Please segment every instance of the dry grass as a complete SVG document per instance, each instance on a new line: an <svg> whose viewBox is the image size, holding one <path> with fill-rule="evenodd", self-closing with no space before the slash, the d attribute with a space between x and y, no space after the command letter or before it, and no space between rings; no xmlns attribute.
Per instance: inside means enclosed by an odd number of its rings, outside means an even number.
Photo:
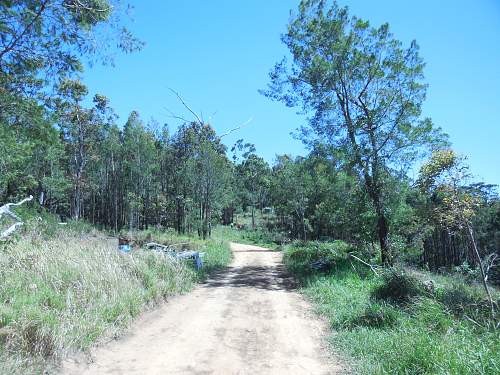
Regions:
<svg viewBox="0 0 500 375"><path fill-rule="evenodd" d="M69 228L57 229L47 237L46 227L36 225L19 239L7 244L0 244L0 345L0 374L36 372L71 352L87 349L102 337L117 335L125 326L147 306L163 300L174 294L189 290L196 279L195 272L185 265L161 254L137 250L130 254L119 253L114 244L96 231L86 233Z"/></svg>

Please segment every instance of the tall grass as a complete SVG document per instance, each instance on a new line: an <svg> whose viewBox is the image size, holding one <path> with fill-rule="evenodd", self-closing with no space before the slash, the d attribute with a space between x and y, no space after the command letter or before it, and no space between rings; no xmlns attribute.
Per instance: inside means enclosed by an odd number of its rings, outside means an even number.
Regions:
<svg viewBox="0 0 500 375"><path fill-rule="evenodd" d="M104 337L117 336L129 322L148 306L164 300L173 295L187 291L210 269L228 264L231 254L226 245L220 241L209 241L196 244L205 254L206 271L198 273L186 264L159 253L137 249L127 255L116 250L116 242L89 227L69 225L61 229L39 223L16 240L0 246L0 374L29 373L45 370L49 362L54 362L74 351L86 350ZM168 235L171 239L179 242L184 239Z"/></svg>
<svg viewBox="0 0 500 375"><path fill-rule="evenodd" d="M391 271L378 278L371 271L352 264L345 256L339 256L330 271L325 273L311 273L310 268L306 268L300 254L310 258L311 247L294 245L285 250L285 261L289 269L302 279L303 291L313 302L318 312L329 320L332 330L330 339L333 345L353 359L354 374L500 374L500 330L494 328L495 322L490 319L488 307L481 289L466 284L441 278L433 291L426 290L417 279L408 276L402 271Z"/></svg>
<svg viewBox="0 0 500 375"><path fill-rule="evenodd" d="M195 250L203 253L203 268L196 273L197 280L204 280L208 274L213 271L225 267L232 260L232 254L228 242L231 238L225 235L228 233L221 227L217 227L213 232L211 238L203 240L193 235L178 235L172 228L165 230L159 230L154 228L135 232L128 232L127 234L137 246L151 241L170 246L178 250Z"/></svg>

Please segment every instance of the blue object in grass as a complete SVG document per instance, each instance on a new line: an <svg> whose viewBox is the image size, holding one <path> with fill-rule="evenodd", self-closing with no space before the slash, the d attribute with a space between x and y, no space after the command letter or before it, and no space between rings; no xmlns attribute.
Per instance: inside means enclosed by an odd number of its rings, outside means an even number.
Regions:
<svg viewBox="0 0 500 375"><path fill-rule="evenodd" d="M129 244L122 244L118 246L118 247L121 252L128 253L131 251L131 245Z"/></svg>
<svg viewBox="0 0 500 375"><path fill-rule="evenodd" d="M315 261L310 264L313 269L320 271L326 271L330 269L332 267L333 263L332 261L324 258L322 258Z"/></svg>
<svg viewBox="0 0 500 375"><path fill-rule="evenodd" d="M204 252L192 251L185 251L177 252L171 247L156 243L150 242L145 245L146 248L163 253L168 256L178 259L188 260L192 260L197 270L201 269L203 266L203 261L202 259L205 254Z"/></svg>
<svg viewBox="0 0 500 375"><path fill-rule="evenodd" d="M184 252L174 253L174 256L179 259L192 259L194 262L195 268L198 270L202 268L203 267L202 256L199 251L186 251Z"/></svg>

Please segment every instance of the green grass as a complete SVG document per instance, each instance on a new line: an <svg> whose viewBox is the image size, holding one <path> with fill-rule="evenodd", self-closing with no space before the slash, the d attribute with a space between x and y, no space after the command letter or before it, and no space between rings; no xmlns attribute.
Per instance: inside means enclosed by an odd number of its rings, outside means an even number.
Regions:
<svg viewBox="0 0 500 375"><path fill-rule="evenodd" d="M130 238L136 247L144 244L148 242L155 242L166 245L169 245L178 250L195 250L204 253L203 260L203 268L196 273L196 280L203 280L210 272L224 267L228 265L232 258L232 254L229 245L230 238L226 237L227 231L216 228L213 232L211 238L204 240L195 235L178 235L172 228L165 230L152 229L125 233Z"/></svg>
<svg viewBox="0 0 500 375"><path fill-rule="evenodd" d="M239 243L259 246L271 249L277 249L281 248L279 239L276 235L266 230L260 229L253 230L248 228L246 229L234 229L228 226L219 225L214 230L213 237Z"/></svg>
<svg viewBox="0 0 500 375"><path fill-rule="evenodd" d="M155 252L135 249L129 254L120 253L108 237L84 224L61 226L46 222L33 222L19 238L0 245L0 340L0 374L11 374L40 373L70 353L88 349L104 337L117 336L136 316L149 307L166 300L172 295L189 291L196 282L203 279L211 270L225 266L230 261L231 253L226 242L219 240L201 241L195 238L177 236L171 232L153 231L134 233L138 240L149 238L157 242L170 243L189 242L189 247L205 252L205 267L197 273L189 264Z"/></svg>
<svg viewBox="0 0 500 375"><path fill-rule="evenodd" d="M213 229L213 237L240 243L254 245L272 249L280 249L282 244L288 241L288 236L284 233L279 233L268 229L276 220L275 214L262 214L259 210L255 210L255 228L252 230L252 221L250 212L239 213L234 215L234 223L235 227L225 226L219 225ZM236 225L242 225L242 229L236 229Z"/></svg>
<svg viewBox="0 0 500 375"><path fill-rule="evenodd" d="M480 289L455 280L441 280L434 291L428 291L414 278L401 271L392 271L378 277L358 264L353 265L345 256L340 255L329 273L313 273L306 266L299 254L310 257L311 247L292 245L285 250L285 263L299 277L303 286L302 290L313 302L318 312L329 320L332 330L330 339L333 346L352 359L355 374L500 374L500 335L489 315L488 306Z"/></svg>

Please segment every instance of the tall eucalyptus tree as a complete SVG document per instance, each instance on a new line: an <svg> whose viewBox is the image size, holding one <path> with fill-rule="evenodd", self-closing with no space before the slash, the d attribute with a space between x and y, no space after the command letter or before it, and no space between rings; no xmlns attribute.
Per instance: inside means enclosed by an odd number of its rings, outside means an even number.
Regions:
<svg viewBox="0 0 500 375"><path fill-rule="evenodd" d="M297 13L293 16L282 39L290 51L293 60L290 64L284 59L278 63L270 74L271 83L264 94L273 99L285 102L289 106L301 106L304 112L309 114L309 129L304 128L303 136L304 142L311 142L312 137L344 150L350 163L354 164L370 198L377 216L377 230L381 251L381 262L391 263L388 217L386 199L385 179L391 167L408 165L418 154L422 146L435 143L442 138L430 119L420 117L426 89L423 79L424 64L415 40L406 47L390 33L388 23L377 28L371 27L368 22L349 15L347 8L341 8L337 4L322 0L302 0Z"/></svg>

